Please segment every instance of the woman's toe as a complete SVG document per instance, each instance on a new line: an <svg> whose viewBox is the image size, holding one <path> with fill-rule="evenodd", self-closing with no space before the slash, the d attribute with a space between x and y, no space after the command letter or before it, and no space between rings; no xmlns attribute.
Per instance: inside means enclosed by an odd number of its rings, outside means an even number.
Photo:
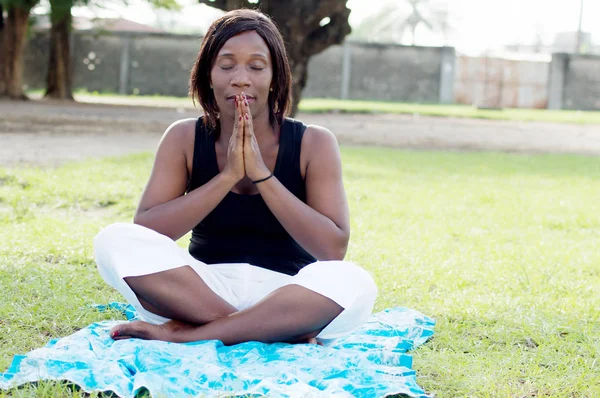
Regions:
<svg viewBox="0 0 600 398"><path fill-rule="evenodd" d="M110 332L110 336L115 340L127 339L131 338L152 339L152 335L151 330L154 325L145 322L139 321L133 321L135 322L126 323L118 325L112 328Z"/></svg>

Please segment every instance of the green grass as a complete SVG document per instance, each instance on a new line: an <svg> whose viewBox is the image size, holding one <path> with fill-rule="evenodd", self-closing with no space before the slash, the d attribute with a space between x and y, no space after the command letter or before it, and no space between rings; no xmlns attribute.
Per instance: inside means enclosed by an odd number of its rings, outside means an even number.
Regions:
<svg viewBox="0 0 600 398"><path fill-rule="evenodd" d="M438 320L434 339L413 352L418 384L439 397L600 397L600 199L600 158L552 155L529 156L493 153L417 152L355 147L343 149L345 182L352 213L352 235L348 258L361 264L372 272L380 288L376 311L395 306L412 307ZM6 369L13 355L40 347L50 339L64 336L95 321L117 317L113 314L97 313L85 308L88 304L122 300L120 295L104 284L94 268L91 241L97 230L111 222L130 220L152 162L150 154L69 164L56 169L0 168L0 371ZM79 396L62 384L42 383L9 392L15 396L66 397Z"/></svg>
<svg viewBox="0 0 600 398"><path fill-rule="evenodd" d="M383 113L449 117L520 121L534 121L558 123L589 124L600 124L600 111L549 110L531 109L480 109L476 107L465 105L449 105L370 101L345 100L321 98L306 98L299 103L300 112L313 113L339 112L352 113ZM137 96L133 95L120 95L112 93L102 93L80 90L75 93L75 98L80 102L167 107L176 107L189 108L193 106L191 98L154 95ZM38 90L32 90L27 93L35 98L40 98L43 93Z"/></svg>
<svg viewBox="0 0 600 398"><path fill-rule="evenodd" d="M473 106L463 105L419 104L410 103L325 99L303 99L299 106L301 111L310 113L338 111L350 113L381 113L404 114L431 116L486 119L497 120L530 121L588 124L600 124L600 112L586 111L549 110L531 109L503 109L499 110L487 109L479 109Z"/></svg>

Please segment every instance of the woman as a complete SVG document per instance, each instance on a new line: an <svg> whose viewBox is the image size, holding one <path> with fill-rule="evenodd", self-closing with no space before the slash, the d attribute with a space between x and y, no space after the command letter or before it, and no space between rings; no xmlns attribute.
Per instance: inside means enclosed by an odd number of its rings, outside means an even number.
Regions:
<svg viewBox="0 0 600 398"><path fill-rule="evenodd" d="M281 35L269 17L253 10L234 10L212 24L205 36L191 75L191 91L204 110L203 118L179 120L168 128L159 145L151 175L142 196L132 224L114 224L102 230L94 240L96 259L100 273L107 283L119 290L139 312L142 320L119 325L110 331L113 339L138 338L182 342L217 339L227 345L250 341L275 342L310 342L341 337L361 325L371 314L377 290L368 272L344 260L350 233L348 207L343 186L340 156L335 136L323 127L309 126L285 117L290 105L291 74ZM181 249L173 242L192 230L189 252Z"/></svg>

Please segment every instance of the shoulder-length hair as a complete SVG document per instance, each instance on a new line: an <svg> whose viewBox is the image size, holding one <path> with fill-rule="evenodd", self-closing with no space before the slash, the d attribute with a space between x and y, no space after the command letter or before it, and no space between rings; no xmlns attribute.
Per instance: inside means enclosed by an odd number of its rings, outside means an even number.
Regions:
<svg viewBox="0 0 600 398"><path fill-rule="evenodd" d="M210 86L210 77L217 55L227 40L234 36L247 31L255 31L262 37L270 51L273 72L271 87L268 98L269 114L269 121L272 126L281 125L290 110L291 100L292 76L283 39L275 24L270 18L258 11L247 9L238 9L227 13L217 20L210 26L203 39L199 53L191 71L190 84L190 93L195 104L197 99L204 111L204 121L206 126L212 129L217 129L218 123L219 111L214 94Z"/></svg>

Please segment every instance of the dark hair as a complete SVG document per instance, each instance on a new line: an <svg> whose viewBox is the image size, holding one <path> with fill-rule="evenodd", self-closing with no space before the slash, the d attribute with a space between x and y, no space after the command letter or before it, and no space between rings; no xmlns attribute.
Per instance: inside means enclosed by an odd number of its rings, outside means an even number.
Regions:
<svg viewBox="0 0 600 398"><path fill-rule="evenodd" d="M283 39L274 22L266 15L254 10L246 9L237 9L227 13L211 24L203 39L199 53L191 72L190 83L190 93L194 102L197 99L204 111L204 122L208 127L217 128L219 111L214 94L210 86L210 74L218 53L228 39L246 31L256 31L266 43L271 55L273 75L268 99L269 113L269 121L272 126L281 125L290 108L291 96L292 76Z"/></svg>

